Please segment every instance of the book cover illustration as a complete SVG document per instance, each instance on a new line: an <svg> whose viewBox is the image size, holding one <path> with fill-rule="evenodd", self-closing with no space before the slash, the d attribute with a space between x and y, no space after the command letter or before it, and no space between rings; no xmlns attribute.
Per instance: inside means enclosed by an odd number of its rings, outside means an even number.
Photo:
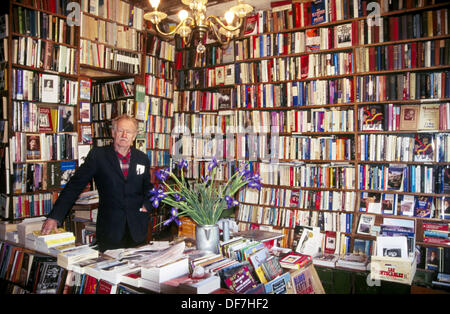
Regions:
<svg viewBox="0 0 450 314"><path fill-rule="evenodd" d="M26 138L27 150L26 155L26 159L29 160L40 160L41 158L41 151L40 136L38 135L28 135L27 133Z"/></svg>
<svg viewBox="0 0 450 314"><path fill-rule="evenodd" d="M416 134L413 155L414 153L414 161L433 161L434 159L434 149L433 136L429 134Z"/></svg>
<svg viewBox="0 0 450 314"><path fill-rule="evenodd" d="M404 171L405 168L403 167L390 166L388 169L387 188L388 190L401 191L402 187Z"/></svg>
<svg viewBox="0 0 450 314"><path fill-rule="evenodd" d="M430 218L433 210L433 197L429 196L416 196L415 211L415 216L418 217L426 218Z"/></svg>
<svg viewBox="0 0 450 314"><path fill-rule="evenodd" d="M61 179L61 187L64 187L68 182L75 172L75 161L61 161L60 167Z"/></svg>
<svg viewBox="0 0 450 314"><path fill-rule="evenodd" d="M383 130L384 117L382 105L372 105L370 106L365 106L363 109L363 121L362 130Z"/></svg>

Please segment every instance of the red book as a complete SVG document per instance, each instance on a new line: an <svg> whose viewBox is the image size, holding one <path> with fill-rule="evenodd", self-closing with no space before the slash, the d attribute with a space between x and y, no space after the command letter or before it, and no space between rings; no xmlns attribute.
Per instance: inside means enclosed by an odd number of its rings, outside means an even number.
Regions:
<svg viewBox="0 0 450 314"><path fill-rule="evenodd" d="M298 2L297 2L293 4L293 10L295 15L294 26L296 28L302 27L301 26L301 4Z"/></svg>
<svg viewBox="0 0 450 314"><path fill-rule="evenodd" d="M422 225L423 229L426 230L434 230L445 231L449 231L449 224L442 223L428 223L424 222Z"/></svg>
<svg viewBox="0 0 450 314"><path fill-rule="evenodd" d="M282 258L280 260L280 265L284 268L295 269L299 269L310 263L312 259L310 255L303 254L295 252L290 252Z"/></svg>
<svg viewBox="0 0 450 314"><path fill-rule="evenodd" d="M371 46L370 48L369 46L369 71L375 71L375 47Z"/></svg>
<svg viewBox="0 0 450 314"><path fill-rule="evenodd" d="M389 45L388 48L388 61L389 59L388 65L388 69L391 70L394 68L394 47L393 45Z"/></svg>
<svg viewBox="0 0 450 314"><path fill-rule="evenodd" d="M336 21L336 0L330 0L329 5L329 9L331 13L330 22L332 22Z"/></svg>
<svg viewBox="0 0 450 314"><path fill-rule="evenodd" d="M412 42L411 45L411 68L416 68L417 66L417 42Z"/></svg>
<svg viewBox="0 0 450 314"><path fill-rule="evenodd" d="M394 42L399 40L399 18L397 17L392 18L394 19L393 37Z"/></svg>

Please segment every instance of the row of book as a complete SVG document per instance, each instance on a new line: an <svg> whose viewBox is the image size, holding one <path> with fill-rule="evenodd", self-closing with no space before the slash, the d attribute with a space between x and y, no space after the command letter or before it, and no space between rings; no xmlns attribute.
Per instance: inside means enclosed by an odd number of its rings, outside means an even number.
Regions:
<svg viewBox="0 0 450 314"><path fill-rule="evenodd" d="M170 136L170 134L172 130L172 118L170 117L161 116L157 115L149 115L147 120L146 123L146 132L151 133L162 133L166 134Z"/></svg>
<svg viewBox="0 0 450 314"><path fill-rule="evenodd" d="M146 148L149 149L156 149L169 150L170 146L171 139L170 135L161 133L148 132L150 133L146 133Z"/></svg>
<svg viewBox="0 0 450 314"><path fill-rule="evenodd" d="M78 138L77 134L70 133L54 134L48 134L42 133L38 134L34 133L23 133L17 132L10 138L10 161L14 163L32 161L70 160L76 159L78 155Z"/></svg>
<svg viewBox="0 0 450 314"><path fill-rule="evenodd" d="M235 82L235 70L236 64L229 64L225 65L219 65L214 67L204 68L199 68L180 70L176 72L175 77L175 83L178 90L198 88L205 88L218 86L225 85L233 85Z"/></svg>
<svg viewBox="0 0 450 314"><path fill-rule="evenodd" d="M154 167L155 166L160 167L165 166L169 166L172 155L166 150L159 151L155 150L147 150L147 155L149 159L150 162L150 166Z"/></svg>
<svg viewBox="0 0 450 314"><path fill-rule="evenodd" d="M239 200L246 203L257 205L265 205L292 208L301 209L319 210L342 211L352 212L355 208L356 192L350 191L328 191L326 190L320 191L309 189L269 188L263 188L259 191L252 189L246 188L243 193L239 196Z"/></svg>
<svg viewBox="0 0 450 314"><path fill-rule="evenodd" d="M450 244L449 227L448 223L442 222L427 222L423 221L421 226L423 231L423 241L426 243L430 243L440 245L444 245L448 246ZM449 273L448 266L444 263L440 263L441 269L436 268L435 270L441 273ZM444 252L447 254L445 257L438 253L442 258L446 258L450 252ZM448 269L443 269L445 265ZM447 213L447 217L450 214L450 213ZM444 248L447 250L449 248Z"/></svg>
<svg viewBox="0 0 450 314"><path fill-rule="evenodd" d="M443 193L443 183L442 183L444 173L448 172L445 167L441 166L411 165L359 165L359 171L360 181L359 188L366 190L389 190L416 193ZM449 190L444 193L450 192ZM449 183L444 183L446 185Z"/></svg>
<svg viewBox="0 0 450 314"><path fill-rule="evenodd" d="M80 39L79 59L81 64L92 66L114 71L132 74L136 74L140 72L141 64L141 54L139 53L124 51L113 48L88 40Z"/></svg>
<svg viewBox="0 0 450 314"><path fill-rule="evenodd" d="M450 79L447 71L441 72L410 72L402 74L382 75L365 75L356 77L355 81L351 78L329 79L324 80L283 82L279 84L263 83L256 83L256 78L249 77L247 82L236 86L236 107L240 108L277 107L340 104L358 102L404 100L450 98ZM177 86L178 90L207 87L207 81L204 81L208 69L200 70L178 71ZM239 79L241 66L235 64L235 77ZM356 98L354 98L354 89L356 89Z"/></svg>
<svg viewBox="0 0 450 314"><path fill-rule="evenodd" d="M11 197L13 215L12 219L17 219L33 217L41 216L46 215L50 212L56 199L58 195L58 192L53 192L51 193L40 193L26 194L14 196Z"/></svg>
<svg viewBox="0 0 450 314"><path fill-rule="evenodd" d="M70 9L68 7L68 3L70 3L70 0L52 0L48 1L42 0L17 0L16 3L23 4L37 9L47 11L56 14L58 14L66 16L70 13Z"/></svg>
<svg viewBox="0 0 450 314"><path fill-rule="evenodd" d="M449 126L449 109L450 103L445 103L435 104L431 103L415 104L409 104L399 105L390 103L382 105L367 105L359 108L358 113L358 119L359 129L363 131L406 131L427 130L432 131L443 130L447 130Z"/></svg>
<svg viewBox="0 0 450 314"><path fill-rule="evenodd" d="M331 231L348 233L352 233L353 214L347 213L324 212L311 210L297 210L293 209L272 207L268 206L266 207L255 205L241 204L238 219L239 221L256 224L261 224L287 228L295 228L298 222L305 226L317 227L324 231Z"/></svg>
<svg viewBox="0 0 450 314"><path fill-rule="evenodd" d="M75 27L68 25L66 19L43 12L42 11L32 10L19 6L13 6L13 14L12 31L17 34L26 35L52 41L59 43L62 43L74 46L76 45L75 36Z"/></svg>
<svg viewBox="0 0 450 314"><path fill-rule="evenodd" d="M12 115L12 131L17 132L48 132L52 133L59 132L75 132L73 121L75 112L73 107L59 106L57 108L53 108L42 106L38 106L38 104L33 102L19 101L12 101L13 108Z"/></svg>
<svg viewBox="0 0 450 314"><path fill-rule="evenodd" d="M248 58L255 58L282 55L337 48L352 47L361 44L368 44L436 36L445 35L449 33L449 26L447 22L448 9L439 9L421 13L397 16L385 17L377 17L374 23L372 19L358 21L325 28L312 28L305 31L297 31L286 33L248 35L248 38L242 38L236 41L236 60L244 60Z"/></svg>
<svg viewBox="0 0 450 314"><path fill-rule="evenodd" d="M197 52L196 49L181 49L176 52L175 64L175 68L178 69L198 67L212 67L226 63L230 63L234 61L234 45L230 44L227 46L222 48L214 44L206 45L206 51L202 53Z"/></svg>
<svg viewBox="0 0 450 314"><path fill-rule="evenodd" d="M450 198L446 197L438 197L421 195L399 194L387 192L361 192L359 206L359 211L373 214L377 214L412 217L426 218L449 219L449 213L448 204L450 204Z"/></svg>
<svg viewBox="0 0 450 314"><path fill-rule="evenodd" d="M64 187L75 170L75 161L49 161L51 162L39 163L23 163L13 164L12 172L12 189L14 193L25 193L46 190L50 190L56 188Z"/></svg>
<svg viewBox="0 0 450 314"><path fill-rule="evenodd" d="M338 53L314 54L310 54L297 57L285 57L269 59L265 59L251 62L241 62L236 65L235 74L237 84L246 84L254 82L271 83L282 81L318 78L327 76L342 75L350 74L354 72L353 65L353 52L336 52Z"/></svg>
<svg viewBox="0 0 450 314"><path fill-rule="evenodd" d="M166 117L172 117L177 107L173 104L176 100L175 96L177 92L178 91L174 91L174 96L173 100L171 99L162 98L158 97L150 97L149 115L156 115Z"/></svg>
<svg viewBox="0 0 450 314"><path fill-rule="evenodd" d="M364 161L386 161L391 162L400 161L437 162L447 162L449 158L447 151L449 143L448 138L449 135L445 133L415 133L417 134L394 135L375 134L363 135L358 136L360 151L357 155L358 159Z"/></svg>
<svg viewBox="0 0 450 314"><path fill-rule="evenodd" d="M57 44L39 39L34 39L30 37L21 37L12 40L12 45L11 49L12 55L12 62L15 64L41 69L62 73L74 75L77 73L78 55L77 49Z"/></svg>
<svg viewBox="0 0 450 314"><path fill-rule="evenodd" d="M143 20L144 10L136 5L120 0L91 0L87 1L81 1L81 9L83 12L87 12L95 16L106 19L111 20L124 25L135 28L141 31L145 29L144 21Z"/></svg>
<svg viewBox="0 0 450 314"><path fill-rule="evenodd" d="M253 81L237 87L236 98L236 106L241 108L274 107L278 106L283 107L317 105L340 104L350 103L354 101L354 81L350 78L339 78L339 79L304 81L285 82L279 85L273 84L260 84Z"/></svg>
<svg viewBox="0 0 450 314"><path fill-rule="evenodd" d="M145 77L145 92L147 95L163 97L165 98L172 99L174 90L173 83L172 81L164 79L165 78L159 78L152 75L146 74Z"/></svg>
<svg viewBox="0 0 450 314"><path fill-rule="evenodd" d="M147 33L146 42L146 53L159 58L173 62L175 61L175 45L167 41L163 40L157 36L151 33Z"/></svg>
<svg viewBox="0 0 450 314"><path fill-rule="evenodd" d="M19 100L24 100L48 103L63 104L75 106L77 104L79 87L78 82L63 78L61 76L20 69L12 69L12 76L12 99Z"/></svg>
<svg viewBox="0 0 450 314"><path fill-rule="evenodd" d="M210 171L208 169L208 165L212 159L194 159L193 157L184 159L188 165L184 173L185 178L193 179L197 179L206 178L207 175L210 175ZM236 163L234 160L230 161L220 161L218 164L214 179L214 180L219 181L224 181L229 180L232 176L237 170ZM170 166L172 169L172 171L177 171L173 168L176 168L175 163L171 163ZM175 161L176 159L172 160Z"/></svg>
<svg viewBox="0 0 450 314"><path fill-rule="evenodd" d="M431 99L449 98L450 94L450 78L449 71L436 71L434 72L408 72L400 74L380 75L369 75L357 76L354 83L356 90L356 97L355 101L362 102L400 100Z"/></svg>
<svg viewBox="0 0 450 314"><path fill-rule="evenodd" d="M99 122L93 122L92 125L92 134L93 138L97 138L112 137L112 127L110 122L108 121L103 121Z"/></svg>
<svg viewBox="0 0 450 314"><path fill-rule="evenodd" d="M81 14L80 33L81 38L95 42L106 44L121 49L127 49L137 51L142 51L143 34L135 29L124 25L119 25L116 23L103 20L98 20L94 17L85 14Z"/></svg>
<svg viewBox="0 0 450 314"><path fill-rule="evenodd" d="M120 98L132 96L134 95L134 80L121 80L117 81L108 82L100 84L96 84L92 86L91 95L91 102L95 103L98 102L106 102L114 100Z"/></svg>
<svg viewBox="0 0 450 314"><path fill-rule="evenodd" d="M376 28L380 29L380 36L372 36L373 43L388 41L394 41L427 37L439 36L449 34L448 13L448 8L438 8L433 10L427 10L417 13L411 13L394 16L388 16L380 17L377 23L373 23L372 28L374 28L376 35ZM384 25L376 25L381 23ZM383 27L384 32L381 31Z"/></svg>
<svg viewBox="0 0 450 314"><path fill-rule="evenodd" d="M257 10L254 15L247 16L244 27L244 36L247 35L270 32L278 32L311 25L315 25L334 21L365 16L367 13L365 9L366 1L340 0L320 0L322 1L282 2L272 1L270 10Z"/></svg>
<svg viewBox="0 0 450 314"><path fill-rule="evenodd" d="M220 88L215 91L203 91L199 90L181 91L174 91L174 110L178 112L187 111L199 112L200 111L209 111L223 109L228 109L234 107L235 99L235 88Z"/></svg>
<svg viewBox="0 0 450 314"><path fill-rule="evenodd" d="M423 41L400 44L395 44L383 46L360 47L355 49L354 64L356 73L390 70L410 69L446 65L450 64L450 39L441 39L443 40Z"/></svg>
<svg viewBox="0 0 450 314"><path fill-rule="evenodd" d="M174 63L151 55L147 55L146 58L145 69L145 73L146 73L150 74L159 78L162 78L170 81L174 79Z"/></svg>
<svg viewBox="0 0 450 314"><path fill-rule="evenodd" d="M235 110L226 114L216 115L205 113L175 113L174 118L174 125L178 127L183 126L187 128L194 134L209 134L214 133L218 135L222 133L275 133L286 133L323 132L352 132L354 124L353 113L353 109L345 110L332 110L324 108L310 110L268 111L251 110L241 111Z"/></svg>

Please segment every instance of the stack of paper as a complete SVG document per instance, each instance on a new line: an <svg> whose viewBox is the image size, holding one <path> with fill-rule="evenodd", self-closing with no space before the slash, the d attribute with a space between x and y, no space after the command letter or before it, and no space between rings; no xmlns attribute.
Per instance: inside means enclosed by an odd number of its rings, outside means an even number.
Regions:
<svg viewBox="0 0 450 314"><path fill-rule="evenodd" d="M89 259L96 258L99 256L99 252L93 249L87 245L77 246L62 252L57 255L57 264L60 266L70 270L72 265L72 264Z"/></svg>

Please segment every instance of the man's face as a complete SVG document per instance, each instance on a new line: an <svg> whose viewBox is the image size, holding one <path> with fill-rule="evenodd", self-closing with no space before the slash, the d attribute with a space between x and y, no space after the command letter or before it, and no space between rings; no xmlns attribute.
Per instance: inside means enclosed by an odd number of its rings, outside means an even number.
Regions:
<svg viewBox="0 0 450 314"><path fill-rule="evenodd" d="M127 149L131 146L134 141L136 137L137 130L132 122L128 120L123 119L119 121L118 122L116 128L112 133L114 140L114 145L115 147L119 147L124 149L126 148Z"/></svg>

